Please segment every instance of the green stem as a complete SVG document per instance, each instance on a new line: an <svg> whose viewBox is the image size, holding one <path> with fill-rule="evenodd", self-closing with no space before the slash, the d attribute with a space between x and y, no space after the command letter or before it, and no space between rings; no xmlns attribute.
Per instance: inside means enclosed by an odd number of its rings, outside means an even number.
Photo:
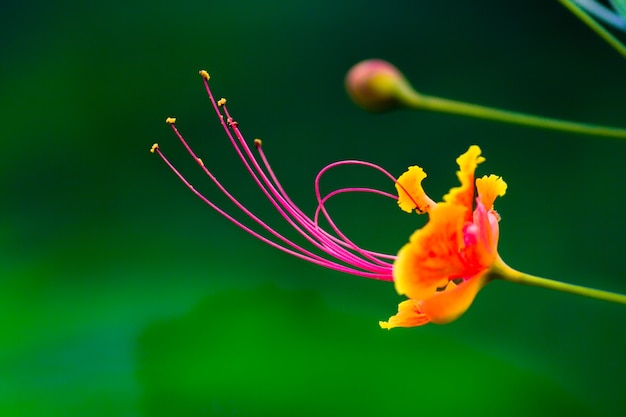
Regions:
<svg viewBox="0 0 626 417"><path fill-rule="evenodd" d="M420 95L419 104L420 109L430 110L491 120L534 127L575 133L618 138L626 138L626 129L610 127L560 120L517 112L504 110L473 104L450 100L436 97Z"/></svg>
<svg viewBox="0 0 626 417"><path fill-rule="evenodd" d="M626 129L567 121L500 109L430 96L419 93L407 82L401 82L394 86L393 90L390 94L402 105L413 109L435 111L508 123L575 133L616 138L626 138Z"/></svg>
<svg viewBox="0 0 626 417"><path fill-rule="evenodd" d="M512 268L507 265L499 258L491 268L490 274L492 278L499 279L519 284L534 286L558 291L611 302L626 305L626 295L619 294L607 291L599 290L577 285L569 284L535 276L523 273Z"/></svg>
<svg viewBox="0 0 626 417"><path fill-rule="evenodd" d="M617 51L621 55L626 59L626 47L616 38L597 22L586 12L571 1L569 0L558 0L585 24Z"/></svg>

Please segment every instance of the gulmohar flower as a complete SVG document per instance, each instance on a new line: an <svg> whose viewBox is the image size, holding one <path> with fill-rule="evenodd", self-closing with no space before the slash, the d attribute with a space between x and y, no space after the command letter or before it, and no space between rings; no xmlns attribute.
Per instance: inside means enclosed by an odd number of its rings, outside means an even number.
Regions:
<svg viewBox="0 0 626 417"><path fill-rule="evenodd" d="M418 326L430 322L442 324L455 320L468 309L477 293L488 281L488 272L498 257L497 246L499 232L498 223L500 218L493 208L495 197L504 195L507 185L499 176L491 175L474 180L474 173L478 164L484 161L479 147L474 145L456 160L460 168L457 174L462 186L451 189L442 202L434 205L426 195L420 184L425 175L422 169L414 166L398 178L398 203L404 211L428 212L429 220L424 227L414 232L409 241L398 253L393 269L394 284L398 293L406 295L409 299L400 303L397 314L385 322L379 322L382 328ZM420 201L430 201L420 206Z"/></svg>
<svg viewBox="0 0 626 417"><path fill-rule="evenodd" d="M200 71L207 94L228 138L249 175L269 202L301 237L299 241L286 237L242 204L218 179L190 147L176 126L176 119L169 117L166 121L198 166L248 222L228 212L198 191L168 159L156 143L151 148L193 193L218 213L249 234L279 250L323 267L361 277L394 282L397 292L409 298L398 305L398 313L379 325L384 328L419 326L430 322L442 324L456 320L469 308L478 292L494 278L572 293L619 303L626 304L626 296L563 283L529 275L508 267L499 256L497 250L500 217L494 209L495 198L505 194L506 184L499 176L490 175L475 179L475 170L484 159L478 146L473 145L457 159L459 186L452 188L439 204L427 196L421 184L426 175L422 168L414 165L398 178L376 164L355 160L333 162L320 170L314 184L317 206L313 216L307 215L295 204L279 181L265 153L260 139L253 139L254 152L227 108L225 99L216 100L209 87L209 73ZM371 193L396 200L399 208L407 212L427 213L429 219L425 226L413 233L396 255L381 253L360 247L345 235L332 219L325 206L330 198L347 193ZM345 165L358 166L377 170L395 184L397 195L378 189L359 187L340 188L323 195L320 190L321 177L330 170ZM320 215L325 218L327 230L320 225ZM376 100L375 96L365 94L368 100ZM392 77L398 74L389 72Z"/></svg>

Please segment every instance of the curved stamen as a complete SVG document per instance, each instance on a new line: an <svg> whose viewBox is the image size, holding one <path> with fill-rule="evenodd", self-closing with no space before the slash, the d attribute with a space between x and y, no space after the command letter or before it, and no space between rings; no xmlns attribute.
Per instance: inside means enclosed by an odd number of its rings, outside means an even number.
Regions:
<svg viewBox="0 0 626 417"><path fill-rule="evenodd" d="M216 101L209 87L207 78L203 77L206 91L215 111L220 117L222 126L248 172L270 202L297 232L317 248L338 259L350 264L354 264L361 268L374 272L388 273L391 266L387 264L381 269L378 261L373 264L336 245L329 242L327 232L317 226L313 227L313 222L294 204L281 187L282 193L277 190L261 168L240 131L239 125L233 118L227 108L225 98ZM352 249L360 253L363 250L354 245ZM261 147L261 141L254 141L257 149ZM221 115L220 108L223 109L224 115ZM319 243L320 239L324 243Z"/></svg>
<svg viewBox="0 0 626 417"><path fill-rule="evenodd" d="M255 215L233 196L201 161L188 144L175 126L175 119L168 118L168 122L179 139L188 152L198 163L204 172L225 196L245 214L254 221L274 236L301 253L308 260L315 263L313 258L320 262L324 262L324 266L335 269L331 264L338 265L307 250L288 239L268 225ZM206 203L241 228L259 238L260 234L253 232L247 227L229 215L196 190L166 159L162 153L156 148L159 154L192 192L202 199ZM283 247L287 253L293 254L290 249ZM363 269L361 265L357 265L353 264L353 266ZM267 244L268 240L262 239Z"/></svg>
<svg viewBox="0 0 626 417"><path fill-rule="evenodd" d="M254 143L271 180L265 174L258 165L253 155L249 154L249 156L255 165L256 170L261 173L261 178L268 188L268 192L276 199L277 204L279 204L309 233L311 237L316 239L317 242L311 241L315 246L332 256L350 264L358 264L360 268L365 268L371 271L378 271L382 273L388 273L392 265L366 255L368 251L364 250L351 242L344 236L343 240L339 239L320 228L318 224L305 214L301 210L291 199L278 180L262 148L262 142L256 138ZM266 194L269 199L273 198ZM231 117L228 113L227 119ZM260 183L259 187L264 187ZM234 129L238 129L237 125Z"/></svg>
<svg viewBox="0 0 626 417"><path fill-rule="evenodd" d="M311 219L305 215L292 201L288 196L284 197L276 188L262 169L251 151L239 129L238 124L232 122L232 118L225 105L222 105L227 121L231 121L229 125L234 134L241 149L237 149L238 153L250 175L270 202L295 230L317 248L346 263L356 265L360 268L374 272L387 273L390 266L386 265L381 269L379 265L371 263L330 242L326 232L314 225ZM243 158L243 154L247 155L247 159ZM256 142L257 148L261 145ZM233 146L238 145L233 142Z"/></svg>
<svg viewBox="0 0 626 417"><path fill-rule="evenodd" d="M274 187L260 167L239 129L238 124L231 116L225 104L227 100L223 99L216 101L208 85L208 79L203 76L206 91L216 113L220 118L222 126L226 134L249 174L270 202L275 208L288 222L298 233L319 249L341 260L350 264L357 263L359 268L368 269L362 260L352 258L345 252L341 257L336 252L329 253L327 248L316 241L313 237L320 237L306 224L308 219L299 209L293 210L294 204L289 204ZM224 115L221 114L220 108L224 110ZM299 226L303 226L307 233ZM298 221L298 225L294 221Z"/></svg>
<svg viewBox="0 0 626 417"><path fill-rule="evenodd" d="M319 214L327 200L336 195L344 193L353 193L357 192L377 194L396 200L397 196L380 190L368 188L351 187L353 188L344 188L335 190L326 195L322 198L315 211L314 220L317 225ZM366 250L361 250L365 253L374 257L395 260L397 256ZM344 246L348 243L339 239L333 237L336 241L336 243ZM333 220L329 217L327 219L333 228L336 227Z"/></svg>
<svg viewBox="0 0 626 417"><path fill-rule="evenodd" d="M359 165L375 169L380 172L402 188L411 199L418 205L413 198L410 193L408 193L402 184L399 184L396 178L385 169L373 163L357 160L345 160L329 164L319 171L315 179L315 192L318 203L318 207L335 233L354 250L358 252L363 256L379 264L381 261L373 256L372 252L361 249L346 236L341 231L335 224L322 202L320 188L321 177L331 169L344 165ZM317 224L317 211L316 209L315 223ZM396 196L391 197L397 200Z"/></svg>
<svg viewBox="0 0 626 417"><path fill-rule="evenodd" d="M246 225L210 200L194 188L164 155L155 143L151 151L157 154L189 189L214 210L244 231L275 248L304 260L331 269L363 277L385 280L392 280L392 263L394 256L363 249L350 240L337 226L326 209L325 204L331 197L345 193L364 192L376 194L389 198L398 199L395 195L377 189L354 187L337 189L322 197L319 184L321 176L330 169L342 165L360 165L376 169L397 184L396 178L382 168L372 163L353 160L335 162L323 168L317 175L315 181L315 191L318 204L313 218L308 216L295 204L277 178L262 148L261 140L255 139L254 144L260 159L260 163L241 133L238 123L234 120L225 104L225 99L215 100L208 84L208 73L201 71L206 92L225 132L239 158L255 183L271 204L293 229L307 241L331 259L319 255L284 236L251 212L231 193L224 186L204 164L187 143L175 125L175 118L167 120L175 134L189 153L219 190L245 215L262 228L269 236L257 231ZM334 234L330 233L319 225L320 212L324 215Z"/></svg>
<svg viewBox="0 0 626 417"><path fill-rule="evenodd" d="M300 220L306 223L304 226L310 233L323 240L322 244L327 248L334 251L335 256L342 256L342 253L337 253L337 244L343 247L356 252L372 261L377 265L383 266L386 269L392 267L388 262L382 262L370 255L376 252L371 252L363 249L352 242L344 235L339 230L326 211L326 217L336 233L341 234L341 240L333 236L320 227L318 223L318 215L312 220L301 211L289 197L275 175L263 150L261 141L257 139L255 144L265 167L274 183L275 187L284 199L287 204L297 213ZM351 252L343 251L343 255L360 262L364 262L364 260L353 254ZM375 164L363 163L373 166ZM392 198L398 198L393 195ZM381 170L383 168L376 167Z"/></svg>
<svg viewBox="0 0 626 417"><path fill-rule="evenodd" d="M205 203L221 215L241 229L265 243L288 254L304 260L327 268L346 273L367 278L386 280L388 278L379 274L365 272L343 265L328 260L311 253L278 234L277 237L282 238L297 249L293 250L269 239L245 225L211 201L193 187L177 169L173 165L162 152L159 148L157 144L152 147L151 151L158 154L166 164L189 189ZM260 220L256 223L267 226L268 229L273 230ZM306 255L305 253L311 254L312 256Z"/></svg>

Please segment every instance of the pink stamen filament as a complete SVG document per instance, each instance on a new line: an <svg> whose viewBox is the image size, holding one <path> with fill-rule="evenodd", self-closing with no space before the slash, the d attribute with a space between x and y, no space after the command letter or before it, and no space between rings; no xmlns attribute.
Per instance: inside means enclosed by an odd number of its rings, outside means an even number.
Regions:
<svg viewBox="0 0 626 417"><path fill-rule="evenodd" d="M334 168L344 165L360 165L375 169L379 171L389 178L394 182L398 182L395 177L381 167L369 162L354 160L345 160L332 163L324 167L317 175L315 181L315 191L318 204L314 218L314 223L318 225L318 214L320 210L331 227L341 240L341 246L348 246L366 258L376 263L383 264L387 263L376 258L382 254L361 249L346 236L340 230L336 225L327 211L324 204L326 199L331 197L321 198L320 187L320 181L323 174ZM398 197L382 191L371 189L366 189L370 192L390 197L394 200ZM383 255L382 257L388 259L395 259L395 257L390 255ZM336 196L336 192L331 194ZM356 189L360 191L365 189Z"/></svg>
<svg viewBox="0 0 626 417"><path fill-rule="evenodd" d="M351 193L358 192L378 194L393 199L398 199L395 195L376 189L366 188L341 188L333 191L322 198L315 212L314 219L315 224L317 224L320 211L325 210L323 207L327 200L336 195L344 193ZM393 260L395 260L397 256L360 249L362 253L376 257ZM344 246L349 246L346 242L339 239L331 235L332 240L338 244ZM327 220L333 229L338 230L334 222L326 212ZM378 259L374 259L374 261L379 261Z"/></svg>
<svg viewBox="0 0 626 417"><path fill-rule="evenodd" d="M279 244L253 230L239 221L209 200L201 193L195 189L173 165L162 152L158 147L155 151L186 186L205 203L224 217L243 230L265 243L284 252L309 262L338 271L368 278L383 279L380 275L356 270L347 266L335 263L310 252L302 248L285 238L248 211L245 207L241 208L248 216L275 236L296 249L295 251ZM231 199L238 207L236 200Z"/></svg>
<svg viewBox="0 0 626 417"><path fill-rule="evenodd" d="M319 188L320 177L330 169L342 165L360 165L376 169L396 183L396 178L382 168L372 163L360 161L342 161L333 163L323 168L318 174L315 181L315 189L318 205L313 219L304 214L290 198L278 180L268 161L260 143L254 141L266 173L255 157L225 105L217 103L208 85L207 77L202 78L209 98L226 134L249 174L269 201L287 222L312 245L334 259L330 260L308 250L279 233L255 215L230 193L196 155L180 133L173 122L170 122L172 129L188 152L217 187L236 207L280 242L275 241L250 228L219 207L194 188L155 145L154 150L187 187L204 202L238 227L260 240L275 248L304 260L331 269L363 277L392 281L392 264L384 260L394 260L395 256L362 249L345 236L334 222L324 206L327 200L339 194L357 192L373 193L397 200L395 195L371 188L344 188L333 191L322 198ZM337 236L332 235L320 227L318 221L321 212Z"/></svg>
<svg viewBox="0 0 626 417"><path fill-rule="evenodd" d="M368 251L361 248L352 242L341 232L327 212L324 205L325 200L321 199L319 188L319 181L322 175L331 168L341 165L362 165L376 168L395 180L391 175L381 168L373 164L361 161L342 161L331 164L322 169L317 175L315 184L318 203L318 207L313 221L307 216L293 203L284 190L273 171L267 159L260 143L256 146L263 163L279 191L285 200L301 218L304 221L308 223L308 228L312 228L312 231L323 234L326 238L331 240L330 246L335 248L337 244L350 249L360 254L373 262L386 268L389 266L388 262L382 261L376 257L395 260L395 256ZM318 219L320 210L323 211L328 222L341 239L331 235L319 227ZM355 189L352 191L369 192L384 195L393 199L398 199L395 195L372 189ZM352 189L346 189L345 193ZM335 191L333 195L338 194Z"/></svg>
<svg viewBox="0 0 626 417"><path fill-rule="evenodd" d="M259 142L257 148L262 156L262 160L275 183L272 183L259 165L233 119L225 105L222 105L227 121L220 117L223 128L251 176L266 196L283 217L303 236L319 249L347 263L357 265L361 268L389 273L390 265L384 262L382 270L375 265L369 264L362 259L350 252L346 251L329 241L334 238L312 221L295 205L281 186L266 157ZM204 78L204 86L216 112L220 114L219 107L210 90L206 78ZM241 147L250 161L254 165L254 169L251 168L228 129L228 126L232 129ZM310 234L303 232L287 215L283 208ZM353 251L364 252L358 246L351 244ZM312 236L323 242L321 245L311 238ZM260 176L267 189L261 183L256 173ZM352 243L346 238L346 243ZM377 264L381 262L376 259Z"/></svg>
<svg viewBox="0 0 626 417"><path fill-rule="evenodd" d="M388 273L390 265L386 264L382 267L372 264L339 246L330 244L327 233L315 225L292 201L283 190L283 193L279 192L261 168L240 131L237 123L234 122L225 105L222 106L229 127L235 134L237 142L223 124L227 134L250 175L271 203L278 211L298 233L319 249L340 260L371 272ZM212 97L205 80L210 99ZM242 148L248 159L243 157ZM250 165L249 161L253 164L254 170ZM257 148L261 148L260 144Z"/></svg>

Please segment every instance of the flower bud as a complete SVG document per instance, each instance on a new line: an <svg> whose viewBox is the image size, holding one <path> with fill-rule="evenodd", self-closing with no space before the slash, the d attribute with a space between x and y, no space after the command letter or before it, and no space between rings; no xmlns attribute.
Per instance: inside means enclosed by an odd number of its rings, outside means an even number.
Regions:
<svg viewBox="0 0 626 417"><path fill-rule="evenodd" d="M398 69L387 61L376 59L369 59L356 64L347 73L345 82L347 91L352 100L363 109L374 112L380 112L402 107L411 106L420 101L420 95L413 88Z"/></svg>

